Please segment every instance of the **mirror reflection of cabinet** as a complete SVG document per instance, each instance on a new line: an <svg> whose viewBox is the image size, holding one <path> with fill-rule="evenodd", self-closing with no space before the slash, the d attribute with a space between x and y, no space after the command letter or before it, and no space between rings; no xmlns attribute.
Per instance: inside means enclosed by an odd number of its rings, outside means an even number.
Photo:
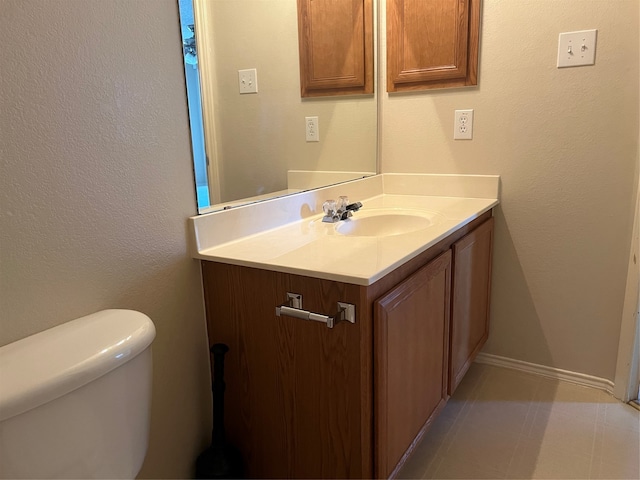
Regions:
<svg viewBox="0 0 640 480"><path fill-rule="evenodd" d="M373 9L372 0L298 0L298 19L301 97L365 94L373 94L374 79L373 66Z"/></svg>
<svg viewBox="0 0 640 480"><path fill-rule="evenodd" d="M387 91L391 92L477 85L478 48L479 44L480 0L439 0L435 1L413 0L387 0Z"/></svg>

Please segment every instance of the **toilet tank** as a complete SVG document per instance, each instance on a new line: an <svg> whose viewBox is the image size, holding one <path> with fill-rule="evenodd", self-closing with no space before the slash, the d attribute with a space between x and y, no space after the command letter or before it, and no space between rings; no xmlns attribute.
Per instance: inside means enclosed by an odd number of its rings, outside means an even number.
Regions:
<svg viewBox="0 0 640 480"><path fill-rule="evenodd" d="M142 466L148 443L152 367L151 344L155 336L155 326L145 314L129 310L106 310L71 321L0 348L0 478L134 478Z"/></svg>

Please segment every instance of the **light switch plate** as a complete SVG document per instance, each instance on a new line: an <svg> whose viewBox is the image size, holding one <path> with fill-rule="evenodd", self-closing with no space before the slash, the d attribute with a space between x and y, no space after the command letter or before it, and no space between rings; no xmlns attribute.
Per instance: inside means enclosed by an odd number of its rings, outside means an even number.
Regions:
<svg viewBox="0 0 640 480"><path fill-rule="evenodd" d="M573 32L559 33L557 67L559 68L580 66L587 65L594 65L595 61L597 30L586 30Z"/></svg>
<svg viewBox="0 0 640 480"><path fill-rule="evenodd" d="M250 69L238 70L239 92L241 94L258 93L257 76L257 71L254 67L254 69Z"/></svg>

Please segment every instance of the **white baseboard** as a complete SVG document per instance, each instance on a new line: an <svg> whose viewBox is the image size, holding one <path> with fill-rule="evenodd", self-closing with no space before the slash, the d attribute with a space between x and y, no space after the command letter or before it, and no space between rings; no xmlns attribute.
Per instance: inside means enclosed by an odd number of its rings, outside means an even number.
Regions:
<svg viewBox="0 0 640 480"><path fill-rule="evenodd" d="M527 362L510 358L489 354L480 352L474 360L479 363L508 368L555 379L595 388L603 390L610 394L613 394L614 384L612 381L606 379L585 374Z"/></svg>

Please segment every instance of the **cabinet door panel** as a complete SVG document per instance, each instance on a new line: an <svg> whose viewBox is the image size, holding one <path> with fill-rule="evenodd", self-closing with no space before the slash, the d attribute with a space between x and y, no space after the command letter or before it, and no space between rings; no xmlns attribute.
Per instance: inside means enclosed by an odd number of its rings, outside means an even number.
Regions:
<svg viewBox="0 0 640 480"><path fill-rule="evenodd" d="M376 477L388 477L412 449L446 400L448 350L449 340L448 331L450 304L450 280L451 252L447 251L411 276L374 303L374 364L375 460Z"/></svg>
<svg viewBox="0 0 640 480"><path fill-rule="evenodd" d="M275 307L285 301L287 292L303 294L303 309L328 314L336 313L338 300L355 304L357 313L360 309L360 286L231 265L203 262L206 307L210 343L226 343L230 348L225 360L225 423L227 439L243 453L247 478L369 478L371 474L371 356L360 349L363 343L371 345L371 324L358 319L355 324L343 323L330 330L325 324L275 314Z"/></svg>
<svg viewBox="0 0 640 480"><path fill-rule="evenodd" d="M493 232L494 218L488 220L453 245L453 278L451 332L451 344L449 386L449 395L452 394L476 356L487 340L489 331L489 312L492 254Z"/></svg>
<svg viewBox="0 0 640 480"><path fill-rule="evenodd" d="M480 0L440 0L436 1L414 0L387 0L387 89L390 93L395 91L464 86L477 84L477 73L479 30Z"/></svg>
<svg viewBox="0 0 640 480"><path fill-rule="evenodd" d="M350 94L373 93L373 13L372 0L298 0L298 19L301 90L301 97Z"/></svg>

